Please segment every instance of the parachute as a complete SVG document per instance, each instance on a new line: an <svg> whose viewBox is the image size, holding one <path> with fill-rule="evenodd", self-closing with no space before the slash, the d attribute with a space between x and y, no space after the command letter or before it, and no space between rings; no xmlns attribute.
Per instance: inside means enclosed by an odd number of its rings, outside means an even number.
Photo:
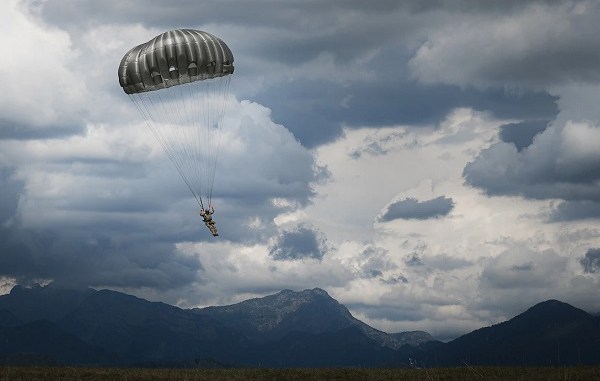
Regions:
<svg viewBox="0 0 600 381"><path fill-rule="evenodd" d="M221 126L225 111L231 75L234 70L232 52L222 40L215 36L206 32L192 29L179 29L163 33L143 44L133 47L122 59L118 70L119 82L124 91L135 104L155 137L202 209L211 205L221 134Z"/></svg>

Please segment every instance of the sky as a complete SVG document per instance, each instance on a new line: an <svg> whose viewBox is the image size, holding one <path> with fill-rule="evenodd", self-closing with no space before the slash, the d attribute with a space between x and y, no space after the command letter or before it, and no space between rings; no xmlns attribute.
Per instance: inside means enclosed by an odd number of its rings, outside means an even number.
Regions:
<svg viewBox="0 0 600 381"><path fill-rule="evenodd" d="M16 284L54 283L80 287L107 288L184 307L229 304L282 291L322 288L363 321L388 333L423 329L439 340L450 340L475 329L504 321L547 299L557 299L593 313L600 311L600 47L599 1L406 1L228 0L200 1L184 0L5 0L0 13L0 78L0 293L7 293ZM201 29L226 41L235 58L213 197L220 236L213 239L198 215L198 206L135 107L118 84L117 68L127 50L173 28Z"/></svg>

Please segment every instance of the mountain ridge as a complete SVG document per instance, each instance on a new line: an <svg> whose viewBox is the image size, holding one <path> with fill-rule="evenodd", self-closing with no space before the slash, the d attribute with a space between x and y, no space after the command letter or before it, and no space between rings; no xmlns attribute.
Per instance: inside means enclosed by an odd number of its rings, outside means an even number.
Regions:
<svg viewBox="0 0 600 381"><path fill-rule="evenodd" d="M552 299L534 305L522 313L506 321L478 329L457 338L434 350L417 357L424 363L435 363L439 365L447 365L460 363L474 365L494 364L499 365L526 365L530 364L550 366L565 365L600 364L600 319L582 310L563 302Z"/></svg>
<svg viewBox="0 0 600 381"><path fill-rule="evenodd" d="M436 341L427 332L417 331L390 334L376 329L353 317L348 309L320 288L300 291L283 290L278 293L225 306L185 309L159 302L151 302L141 298L111 290L69 289L53 286L27 288L17 285L9 294L0 296L0 364L29 363L37 364L143 366L231 366L311 367L334 366L452 366L468 364L479 365L561 365L600 364L600 318L558 300L548 300L537 304L509 320L475 330L447 343Z"/></svg>
<svg viewBox="0 0 600 381"><path fill-rule="evenodd" d="M404 345L418 345L434 339L426 331L418 334L414 332L390 334L376 329L353 317L348 309L330 296L325 290L318 288L296 292L289 290L283 290L275 294L260 298L255 298L227 306L215 306L192 309L196 313L210 316L220 321L227 322L248 336L260 341L276 339L292 331L299 331L311 334L318 334L337 329L356 327L369 338L376 341L379 345L393 349L398 349Z"/></svg>

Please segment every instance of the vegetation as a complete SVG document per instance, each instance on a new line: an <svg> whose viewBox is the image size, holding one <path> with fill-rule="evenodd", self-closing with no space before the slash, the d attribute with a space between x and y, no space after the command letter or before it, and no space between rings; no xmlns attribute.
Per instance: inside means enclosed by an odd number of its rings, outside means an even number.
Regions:
<svg viewBox="0 0 600 381"><path fill-rule="evenodd" d="M545 381L559 380L564 381L600 381L600 367L562 367L558 368L512 367L474 367L467 366L452 368L408 369L403 368L391 369L344 368L332 369L317 368L275 369L262 368L242 369L174 369L122 368L51 367L0 367L0 381L38 381L42 380L65 381L94 381L99 380L122 381L257 381L302 380L317 381L321 380L334 381L385 381L389 380L408 381L454 381L475 380L498 381L502 380Z"/></svg>

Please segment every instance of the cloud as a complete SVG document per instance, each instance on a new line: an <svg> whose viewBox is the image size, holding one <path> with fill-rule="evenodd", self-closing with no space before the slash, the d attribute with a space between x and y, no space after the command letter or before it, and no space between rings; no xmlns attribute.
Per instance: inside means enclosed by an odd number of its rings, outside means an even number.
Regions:
<svg viewBox="0 0 600 381"><path fill-rule="evenodd" d="M345 83L337 83L326 78L317 80L300 78L271 85L253 96L258 102L272 106L274 120L282 122L305 146L311 148L331 142L342 135L342 127L359 128L367 126L374 128L396 125L409 124L415 127L435 125L443 121L447 115L457 108L469 107L475 110L487 111L500 118L546 119L556 116L556 98L546 92L529 92L514 94L499 90L462 89L453 85L424 85L406 79L396 72L391 74L379 76L366 83L359 80L349 80Z"/></svg>
<svg viewBox="0 0 600 381"><path fill-rule="evenodd" d="M196 273L203 267L198 260L180 255L172 244L156 239L151 233L132 229L123 233L101 226L95 231L86 226L73 228L68 231L49 227L38 229L25 228L16 222L0 227L0 275L14 279L18 284L30 284L34 282L52 280L58 283L74 286L94 286L152 288L159 290L178 288L196 279Z"/></svg>
<svg viewBox="0 0 600 381"><path fill-rule="evenodd" d="M181 255L176 246L177 242L207 240L211 238L202 225L194 201L154 138L142 130L146 127L141 123L123 128L91 124L83 136L72 136L57 144L57 140L2 141L3 152L22 164L15 170L1 170L2 202L2 221L13 221L9 227L3 228L0 241L0 275L16 278L20 283L30 283L36 279L47 279L59 282L94 286L139 288L148 287L163 290L186 287L202 277L202 263L195 258ZM213 201L217 210L215 217L223 240L243 242L262 240L277 232L272 219L280 213L293 210L307 204L314 193L310 183L322 180L323 172L316 167L312 155L298 143L288 131L270 120L268 109L252 102L234 102L223 132L218 174ZM314 256L321 258L325 251L316 251ZM284 246L289 243L289 239L283 239Z"/></svg>
<svg viewBox="0 0 600 381"><path fill-rule="evenodd" d="M25 186L25 182L31 187L30 181L21 181L12 171L0 170L0 186L3 190L0 229L0 276L8 277L21 284L52 280L58 283L75 286L147 287L164 290L180 287L194 280L202 265L198 260L180 255L168 238L169 232L162 230L159 234L149 229L149 225L139 219L139 214L126 210L104 211L99 207L96 214L89 211L60 209L60 201L66 198L58 195L51 199L59 210L52 210L44 206L37 208L27 205L32 201L30 191ZM31 222L25 215L31 212ZM46 183L47 188L54 185ZM40 205L39 201L33 205Z"/></svg>
<svg viewBox="0 0 600 381"><path fill-rule="evenodd" d="M155 300L187 306L231 303L282 290L322 287L375 327L392 331L424 329L446 339L495 322L544 299L557 298L597 311L597 278L581 270L579 258L557 255L600 246L593 219L598 209L598 100L596 21L600 6L588 1L425 2L421 1L336 2L332 7L317 1L172 1L22 1L10 0L0 20L5 50L11 52L0 64L7 86L17 91L0 97L0 278L23 283L45 280L117 289ZM117 82L116 66L128 48L167 30L182 27L199 28L218 35L230 46L236 57L213 197L220 237L214 240L200 220L196 203ZM34 74L17 77L14 72L22 67Z"/></svg>
<svg viewBox="0 0 600 381"><path fill-rule="evenodd" d="M273 109L273 120L286 126L305 147L311 148L334 141L341 136L343 127L379 127L398 124L428 125L437 123L456 107L471 107L477 110L487 110L500 117L547 118L555 116L555 98L546 92L507 93L501 89L484 91L447 84L423 84L411 79L406 64L414 52L414 44L445 25L454 25L462 7L449 6L425 7L387 2L367 8L355 3L345 3L331 9L325 9L317 2L293 5L294 12L310 12L310 20L291 16L290 5L270 2L260 4L226 4L207 2L174 7L156 3L131 2L125 7L116 1L106 1L101 7L90 1L72 2L64 3L47 2L30 4L31 11L45 22L68 31L71 39L81 51L83 61L94 52L103 52L102 69L85 73L85 81L96 90L111 91L103 77L115 74L109 62L118 62L128 47L147 40L162 31L184 25L212 30L229 44L236 56L236 72L231 88L241 98L249 97ZM504 7L495 6L494 12L508 12ZM478 13L490 11L469 5ZM203 14L201 25L195 14ZM94 15L93 22L86 22L90 14ZM143 7L143 15L135 11Z"/></svg>
<svg viewBox="0 0 600 381"><path fill-rule="evenodd" d="M491 310L496 310L498 306L493 306L494 303L525 306L551 298L562 287L569 283L570 279L563 279L561 283L554 280L565 272L568 262L567 258L561 256L552 250L540 251L533 250L521 245L513 245L502 253L486 260L481 272L480 283L481 303ZM511 303L507 300L511 298L515 298Z"/></svg>
<svg viewBox="0 0 600 381"><path fill-rule="evenodd" d="M401 275L397 275L389 278L385 278L381 279L381 282L387 285L391 285L406 284L409 282L407 278L405 276Z"/></svg>
<svg viewBox="0 0 600 381"><path fill-rule="evenodd" d="M452 210L454 206L453 200L444 196L440 196L434 199L424 201L420 201L414 198L408 198L395 202L394 202L387 206L386 211L377 219L382 222L387 222L398 219L414 219L423 220L442 217L448 215Z"/></svg>
<svg viewBox="0 0 600 381"><path fill-rule="evenodd" d="M558 255L554 251L539 252L523 247L514 246L510 249L493 258L487 260L481 275L483 285L492 285L498 289L519 289L525 285L531 289L547 287L551 284L550 274L561 272L567 263L566 259Z"/></svg>
<svg viewBox="0 0 600 381"><path fill-rule="evenodd" d="M589 248L584 257L580 258L580 263L586 273L595 273L600 272L600 249L596 248Z"/></svg>
<svg viewBox="0 0 600 381"><path fill-rule="evenodd" d="M386 155L389 151L388 147L392 146L393 147L396 142L401 140L407 135L407 131L395 131L393 132L379 137L377 133L374 137L370 135L365 138L364 145L355 149L349 153L350 157L356 160L365 155L370 156L377 156Z"/></svg>
<svg viewBox="0 0 600 381"><path fill-rule="evenodd" d="M409 64L414 76L425 83L443 83L464 86L509 86L515 88L544 88L573 81L587 83L600 81L596 63L600 60L600 43L593 37L599 32L595 19L600 7L599 3L586 1L564 2L551 2L533 1L523 3L521 7L508 8L508 12L472 12L461 23L444 25L432 31L427 40L417 51Z"/></svg>
<svg viewBox="0 0 600 381"><path fill-rule="evenodd" d="M0 20L4 32L0 37L0 44L11 47L11 51L0 63L0 74L3 78L0 96L0 138L29 138L37 136L62 136L66 134L80 132L84 110L84 105L81 100L86 91L85 85L77 79L77 70L73 70L71 64L77 57L78 53L72 45L68 34L57 28L48 28L31 22L30 15L24 14L21 7L12 0L4 7ZM18 31L18 44L14 44L15 34L9 31Z"/></svg>
<svg viewBox="0 0 600 381"><path fill-rule="evenodd" d="M432 268L444 271L450 271L460 269L467 268L474 265L472 261L462 258L453 257L445 254L437 255L425 258L426 264Z"/></svg>
<svg viewBox="0 0 600 381"><path fill-rule="evenodd" d="M513 144L503 142L495 144L484 150L464 168L463 175L467 184L482 189L487 195L517 195L534 199L550 199L554 198L570 201L600 201L600 191L598 187L600 180L600 128L583 122L568 122L563 126L552 125L543 132L537 135L532 144L519 152Z"/></svg>
<svg viewBox="0 0 600 381"><path fill-rule="evenodd" d="M274 239L269 248L269 254L273 259L282 261L286 260L297 261L295 260L311 259L322 260L328 249L326 240L320 232L309 226L300 225L292 229L283 231Z"/></svg>
<svg viewBox="0 0 600 381"><path fill-rule="evenodd" d="M396 263L389 257L389 251L385 248L371 244L368 244L356 259L356 266L359 270L358 276L362 278L371 279L378 279L385 283L392 284L399 282L408 281L404 276L395 274L395 271L398 267Z"/></svg>
<svg viewBox="0 0 600 381"><path fill-rule="evenodd" d="M549 217L549 221L554 222L558 222L573 221L591 219L596 219L600 218L600 202L597 202L586 200L580 201L564 201L560 203L550 211Z"/></svg>
<svg viewBox="0 0 600 381"><path fill-rule="evenodd" d="M500 126L500 137L503 142L512 143L514 144L519 152L533 143L534 137L545 130L550 120L537 120L533 119L515 123L511 123Z"/></svg>
<svg viewBox="0 0 600 381"><path fill-rule="evenodd" d="M410 254L412 255L406 257L404 261L405 265L409 267L417 267L424 266L424 264L422 258L417 254Z"/></svg>

